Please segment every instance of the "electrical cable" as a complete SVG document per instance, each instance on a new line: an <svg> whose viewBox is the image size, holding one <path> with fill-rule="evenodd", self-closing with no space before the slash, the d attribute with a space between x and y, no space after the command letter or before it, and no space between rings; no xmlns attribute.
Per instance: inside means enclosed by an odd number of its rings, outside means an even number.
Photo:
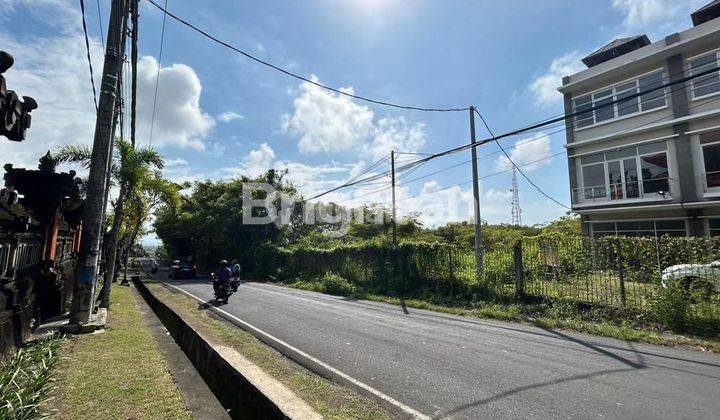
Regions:
<svg viewBox="0 0 720 420"><path fill-rule="evenodd" d="M100 0L96 0L97 11L98 17L100 36L101 34L101 39L103 47L104 49L105 43L103 25L102 15L101 13Z"/></svg>
<svg viewBox="0 0 720 420"><path fill-rule="evenodd" d="M168 14L166 10L167 6L168 0L165 0L164 4L164 8L160 9L164 11L161 30L161 34L158 58L158 67L157 71L154 95L152 111L150 131L149 138L149 147L151 147L152 143L154 128L154 124L156 111L156 107L158 94L158 90L160 74L162 63L162 57L164 41L165 30L166 22L166 18ZM155 6L159 7L158 5Z"/></svg>
<svg viewBox="0 0 720 420"><path fill-rule="evenodd" d="M552 197L544 191L534 182L527 176L523 170L518 167L515 163L510 156L502 146L498 140L494 140L503 153L508 160L519 173L539 192L544 196L553 202L569 210L572 208L564 204ZM488 132L491 136L496 137L492 131L484 118L480 112L475 108L473 108L474 112L479 116L483 124Z"/></svg>
<svg viewBox="0 0 720 420"><path fill-rule="evenodd" d="M94 103L96 111L98 113L98 103L96 89L94 79L94 75L91 57L89 39L86 21L85 14L85 7L84 0L80 0L80 4L82 20L82 24L83 28L85 41L86 51L89 68L91 85L92 87Z"/></svg>
<svg viewBox="0 0 720 420"><path fill-rule="evenodd" d="M163 11L165 15L169 16L173 19L218 44L236 52L258 63L294 78L332 92L359 100L379 105L408 110L431 112L452 112L467 111L470 107L461 107L439 108L411 106L397 104L356 95L340 89L336 89L322 84L318 82L295 73L261 59L210 34L184 19L172 13L167 10L167 5L163 8L153 0L147 0L150 4Z"/></svg>

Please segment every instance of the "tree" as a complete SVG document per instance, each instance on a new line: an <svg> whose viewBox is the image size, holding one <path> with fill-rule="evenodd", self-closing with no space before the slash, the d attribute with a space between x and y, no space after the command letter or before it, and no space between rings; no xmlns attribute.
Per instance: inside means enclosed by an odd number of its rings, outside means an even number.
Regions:
<svg viewBox="0 0 720 420"><path fill-rule="evenodd" d="M101 307L109 308L110 300L110 286L116 275L117 259L118 236L124 216L124 204L129 198L138 194L143 184L154 174L153 169L163 169L163 160L160 154L151 148L135 148L128 142L119 138L115 143L114 159L111 168L111 175L115 183L119 188L118 196L114 204L114 211L111 228L107 235L105 263L105 273L101 297ZM56 156L58 162L67 162L81 164L86 167L90 166L91 152L88 147L80 145L68 145L58 149Z"/></svg>

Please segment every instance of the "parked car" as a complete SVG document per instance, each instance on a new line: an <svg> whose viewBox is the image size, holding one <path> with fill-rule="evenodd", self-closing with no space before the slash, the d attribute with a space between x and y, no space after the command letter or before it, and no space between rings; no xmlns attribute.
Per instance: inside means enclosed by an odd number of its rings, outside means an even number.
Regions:
<svg viewBox="0 0 720 420"><path fill-rule="evenodd" d="M196 267L193 263L187 261L183 262L176 260L172 262L172 263L168 271L168 277L172 279L188 278L192 278L196 277L197 272Z"/></svg>
<svg viewBox="0 0 720 420"><path fill-rule="evenodd" d="M701 278L713 280L716 292L720 292L720 261L714 261L708 264L682 264L670 266L662 271L661 280L663 287L667 288L671 285L672 281L678 280L686 286L695 279Z"/></svg>

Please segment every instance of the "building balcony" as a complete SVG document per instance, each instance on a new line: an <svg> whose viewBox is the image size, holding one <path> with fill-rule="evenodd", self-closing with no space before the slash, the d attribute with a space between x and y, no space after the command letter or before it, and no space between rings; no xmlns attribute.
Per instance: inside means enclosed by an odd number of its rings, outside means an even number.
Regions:
<svg viewBox="0 0 720 420"><path fill-rule="evenodd" d="M670 200L672 198L671 183L672 178L656 178L639 181L634 181L619 183L590 186L574 189L571 191L573 207L579 207L615 203L628 203Z"/></svg>

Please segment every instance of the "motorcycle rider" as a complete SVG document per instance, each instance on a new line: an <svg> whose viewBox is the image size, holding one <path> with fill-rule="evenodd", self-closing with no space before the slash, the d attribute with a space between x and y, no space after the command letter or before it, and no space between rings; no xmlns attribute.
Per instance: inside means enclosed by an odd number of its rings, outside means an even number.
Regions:
<svg viewBox="0 0 720 420"><path fill-rule="evenodd" d="M233 287L234 291L237 291L237 288L240 282L241 268L240 264L237 260L233 260L232 262L231 269L232 276L231 285Z"/></svg>
<svg viewBox="0 0 720 420"><path fill-rule="evenodd" d="M221 260L220 263L220 269L219 269L216 277L213 282L213 287L216 294L220 285L230 282L231 275L231 271L228 265L227 260Z"/></svg>

